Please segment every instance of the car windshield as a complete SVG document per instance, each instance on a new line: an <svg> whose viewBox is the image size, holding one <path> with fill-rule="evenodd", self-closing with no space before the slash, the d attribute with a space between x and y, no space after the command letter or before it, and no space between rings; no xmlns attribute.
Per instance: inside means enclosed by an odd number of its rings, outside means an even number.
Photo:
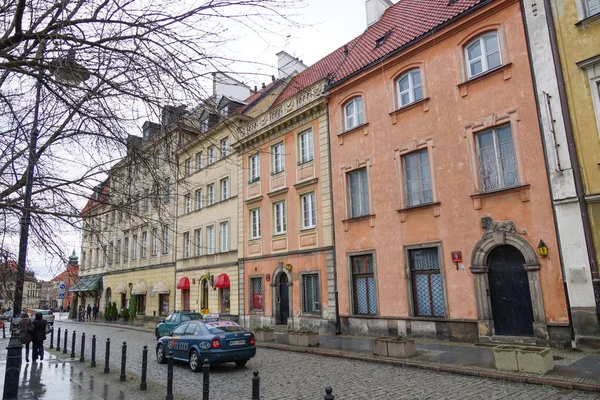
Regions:
<svg viewBox="0 0 600 400"><path fill-rule="evenodd" d="M218 321L216 322L205 323L205 325L209 330L210 334L216 334L220 333L245 331L245 329L233 322L227 321Z"/></svg>
<svg viewBox="0 0 600 400"><path fill-rule="evenodd" d="M51 311L41 311L39 312L43 315L50 315L51 313Z"/></svg>
<svg viewBox="0 0 600 400"><path fill-rule="evenodd" d="M199 314L183 314L185 315L181 315L181 319L182 323L183 321L196 320L201 319L201 315Z"/></svg>

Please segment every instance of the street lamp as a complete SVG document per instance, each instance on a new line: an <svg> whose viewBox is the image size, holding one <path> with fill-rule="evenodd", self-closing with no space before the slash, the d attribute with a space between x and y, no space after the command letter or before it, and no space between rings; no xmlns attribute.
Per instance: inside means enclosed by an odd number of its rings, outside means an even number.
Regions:
<svg viewBox="0 0 600 400"><path fill-rule="evenodd" d="M20 222L20 236L13 310L13 321L20 316L22 304L26 262L28 245L29 228L31 223L31 202L35 164L37 160L37 146L39 113L42 85L44 73L43 69L38 72L36 87L36 94L26 173L23 212ZM19 329L11 322L11 337L7 349L7 359L4 386L3 399L16 399L18 395L18 384L22 359ZM49 69L59 81L76 85L88 79L90 74L85 68L75 62L75 49L69 49L66 57L61 57L49 63ZM46 42L42 41L35 57L41 61Z"/></svg>

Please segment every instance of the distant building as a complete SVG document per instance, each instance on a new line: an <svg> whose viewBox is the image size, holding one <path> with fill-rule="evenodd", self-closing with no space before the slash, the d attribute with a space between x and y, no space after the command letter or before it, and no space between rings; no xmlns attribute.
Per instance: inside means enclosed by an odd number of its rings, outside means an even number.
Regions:
<svg viewBox="0 0 600 400"><path fill-rule="evenodd" d="M14 297L16 282L17 262L13 260L9 260L1 264L0 265L0 306L6 309L11 308L12 310L14 303ZM38 308L40 292L40 286L33 272L26 270L23 290L22 305L22 309L29 308Z"/></svg>
<svg viewBox="0 0 600 400"><path fill-rule="evenodd" d="M59 308L62 304L64 308L73 304L73 293L68 290L79 280L79 259L74 250L64 271L51 280L53 284L53 289L54 299L58 300L55 306ZM60 289L59 287L60 283L64 283L66 287L64 292L65 296L64 300L62 302L57 299Z"/></svg>

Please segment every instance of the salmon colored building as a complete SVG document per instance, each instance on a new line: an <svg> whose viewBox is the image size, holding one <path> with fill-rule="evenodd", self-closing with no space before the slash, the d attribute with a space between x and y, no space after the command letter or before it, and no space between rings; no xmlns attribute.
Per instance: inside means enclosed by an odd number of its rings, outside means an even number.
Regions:
<svg viewBox="0 0 600 400"><path fill-rule="evenodd" d="M429 336L481 342L513 342L535 344L564 344L571 340L561 267L520 3L514 0L480 1L474 0L436 1L404 0L392 6L365 33L327 57L336 67L328 90L338 292L342 331L351 334Z"/></svg>

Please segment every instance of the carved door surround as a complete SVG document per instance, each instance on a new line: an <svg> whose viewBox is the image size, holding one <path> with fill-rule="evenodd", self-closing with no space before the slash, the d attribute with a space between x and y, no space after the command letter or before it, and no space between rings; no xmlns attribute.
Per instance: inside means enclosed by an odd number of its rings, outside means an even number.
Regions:
<svg viewBox="0 0 600 400"><path fill-rule="evenodd" d="M478 333L480 342L487 342L498 341L531 344L549 344L549 338L539 274L540 265L535 251L528 241L521 236L528 233L524 230L519 230L513 221L495 221L489 216L481 217L481 224L485 230L481 238L475 246L472 253L470 270L474 276L475 293L478 319ZM495 335L491 303L489 295L488 264L489 255L492 250L500 245L511 245L521 252L525 260L524 268L527 272L532 304L534 337L507 336L497 337Z"/></svg>
<svg viewBox="0 0 600 400"><path fill-rule="evenodd" d="M285 274L287 277L289 313L288 324L292 321L293 313L293 282L291 274L288 270L284 268L284 262L279 262L273 272L270 285L272 290L272 315L276 325L281 319L281 314L280 316L281 307L279 307L280 291L280 280L281 274Z"/></svg>

